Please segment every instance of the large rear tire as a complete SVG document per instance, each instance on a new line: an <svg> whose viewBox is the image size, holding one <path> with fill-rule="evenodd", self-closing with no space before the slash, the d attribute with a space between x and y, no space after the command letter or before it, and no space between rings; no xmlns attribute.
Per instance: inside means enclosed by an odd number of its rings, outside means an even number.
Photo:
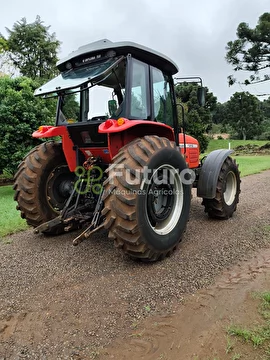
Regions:
<svg viewBox="0 0 270 360"><path fill-rule="evenodd" d="M29 225L36 227L58 216L60 211L63 207L71 192L73 186L74 174L69 171L62 149L61 143L50 141L41 144L31 150L21 163L15 176L14 189L15 191L14 200L18 202L17 209L21 211L21 217L25 219ZM60 225L52 230L45 233L47 234L58 234L63 232L63 226Z"/></svg>
<svg viewBox="0 0 270 360"><path fill-rule="evenodd" d="M215 198L211 199L206 199L204 198L202 203L205 207L205 212L207 212L210 218L227 219L231 217L236 210L239 201L240 187L240 173L237 165L235 161L231 157L227 157L222 166L218 178L218 182L217 182Z"/></svg>
<svg viewBox="0 0 270 360"><path fill-rule="evenodd" d="M141 139L137 139L121 149L119 153L114 157L112 165L107 169L108 177L104 184L105 188L103 197L104 205L103 214L106 218L105 226L109 231L109 238L114 239L114 244L130 257L147 261L155 261L170 255L180 242L188 221L191 196L191 186L182 182L183 176L182 171L187 169L186 163L174 143L165 138L160 138L156 136L146 136Z"/></svg>

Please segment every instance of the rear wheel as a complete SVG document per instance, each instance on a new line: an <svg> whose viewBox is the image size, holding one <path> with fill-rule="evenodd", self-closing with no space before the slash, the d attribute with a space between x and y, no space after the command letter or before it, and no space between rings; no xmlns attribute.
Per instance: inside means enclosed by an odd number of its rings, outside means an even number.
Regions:
<svg viewBox="0 0 270 360"><path fill-rule="evenodd" d="M170 255L179 243L185 230L189 215L190 201L190 185L183 184L181 171L186 169L186 164L182 156L176 148L174 143L165 138L160 138L156 136L147 136L134 141L120 150L113 160L113 164L107 169L108 177L105 183L105 189L103 197L104 203L103 213L106 217L105 228L109 229L109 237L113 239L116 247L120 248L123 252L131 257L151 261L155 261Z"/></svg>
<svg viewBox="0 0 270 360"><path fill-rule="evenodd" d="M21 217L26 219L27 223L32 226L36 227L58 216L60 211L63 207L71 192L73 187L74 174L69 171L62 149L61 143L51 141L43 143L33 149L24 159L19 166L15 178L14 188L15 192L14 200L18 202L17 209L21 211ZM57 234L63 232L63 226L61 225L46 233L51 234Z"/></svg>
<svg viewBox="0 0 270 360"><path fill-rule="evenodd" d="M214 199L203 199L202 203L205 207L205 210L211 218L227 219L232 216L236 208L239 201L240 187L240 173L238 167L236 163L231 157L227 157L222 166L220 171L216 188L216 194Z"/></svg>

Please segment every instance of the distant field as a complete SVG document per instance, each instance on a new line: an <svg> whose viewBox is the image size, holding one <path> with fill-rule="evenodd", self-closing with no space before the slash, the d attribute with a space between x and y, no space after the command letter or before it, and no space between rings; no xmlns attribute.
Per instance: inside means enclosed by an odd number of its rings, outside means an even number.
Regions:
<svg viewBox="0 0 270 360"><path fill-rule="evenodd" d="M207 150L207 154L208 153L214 150L221 149L228 149L230 143L230 148L233 149L238 146L242 145L246 145L249 144L261 146L265 144L270 141L256 140L232 140L228 139L228 140L223 139L217 140L210 140Z"/></svg>
<svg viewBox="0 0 270 360"><path fill-rule="evenodd" d="M234 157L236 161L239 165L239 169L241 173L241 177L253 174L260 173L261 171L270 169L270 155L266 155L264 156L236 156Z"/></svg>

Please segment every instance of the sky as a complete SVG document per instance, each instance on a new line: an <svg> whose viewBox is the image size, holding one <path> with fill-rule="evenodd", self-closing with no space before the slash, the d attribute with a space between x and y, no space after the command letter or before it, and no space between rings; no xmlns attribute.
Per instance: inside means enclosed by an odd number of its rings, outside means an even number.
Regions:
<svg viewBox="0 0 270 360"><path fill-rule="evenodd" d="M179 67L178 77L191 76L201 76L205 84L221 103L227 101L234 92L241 91L248 91L254 94L262 94L269 91L266 83L249 86L240 85L228 86L227 76L234 73L231 66L225 60L227 42L236 39L236 29L240 22L247 22L252 28L256 26L259 16L270 11L270 0L173 0L94 0L48 0L44 1L30 0L0 0L0 33L6 36L5 27L12 28L13 24L25 16L28 23L33 22L38 14L46 26L51 25L50 32L55 32L57 39L61 41L60 58L67 56L70 52L85 44L105 38L114 41L133 41L154 49L170 57ZM240 79L242 75L234 74Z"/></svg>

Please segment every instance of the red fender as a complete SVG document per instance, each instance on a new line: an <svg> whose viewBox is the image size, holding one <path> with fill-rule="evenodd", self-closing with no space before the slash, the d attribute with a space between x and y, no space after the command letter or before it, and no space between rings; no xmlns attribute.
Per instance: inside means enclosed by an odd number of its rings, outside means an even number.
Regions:
<svg viewBox="0 0 270 360"><path fill-rule="evenodd" d="M74 144L70 138L66 126L40 126L38 130L31 135L35 138L46 138L58 136L61 136L62 140L62 145L63 151L67 161L67 163L71 172L74 172L76 168L76 152L74 149Z"/></svg>
<svg viewBox="0 0 270 360"><path fill-rule="evenodd" d="M129 120L125 118L119 118L118 120L110 119L99 125L99 133L108 133L108 144L109 152L112 159L123 146L135 139L142 137L146 135L156 135L161 137L165 137L172 141L175 141L174 133L172 128L165 124L152 121L140 120Z"/></svg>

